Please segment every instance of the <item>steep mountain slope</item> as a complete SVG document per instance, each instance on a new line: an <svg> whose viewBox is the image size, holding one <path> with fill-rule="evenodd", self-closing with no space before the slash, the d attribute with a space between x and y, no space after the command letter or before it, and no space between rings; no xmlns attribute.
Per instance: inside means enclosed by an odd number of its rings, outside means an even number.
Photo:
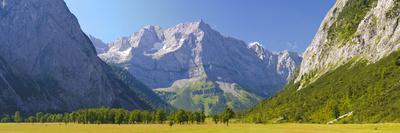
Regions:
<svg viewBox="0 0 400 133"><path fill-rule="evenodd" d="M257 57L257 53L242 41L232 38L223 36L218 32L214 30L207 24L202 21L184 23L164 30L157 26L147 26L142 29L130 37L123 37L109 44L109 50L105 53L99 55L102 59L111 64L123 67L145 84L157 92L175 107L212 113L222 111L226 105L231 106L238 110L249 107L264 97L270 96L286 83L287 78L285 74L281 75L266 66L265 61Z"/></svg>
<svg viewBox="0 0 400 133"><path fill-rule="evenodd" d="M353 115L345 118L339 121L345 123L347 122L358 123L391 122L399 122L400 103L399 94L400 87L399 82L400 67L398 62L400 57L399 51L400 41L399 26L400 1L396 0L370 0L366 1L352 0L338 0L336 4L328 14L314 40L305 53L299 74L295 80L291 82L286 88L275 96L261 103L249 111L249 115L244 120L256 122L310 122L325 123L347 113L352 112Z"/></svg>
<svg viewBox="0 0 400 133"><path fill-rule="evenodd" d="M90 35L88 36L91 41L93 44L97 53L98 54L102 54L106 52L107 50L108 52L108 45L101 40Z"/></svg>
<svg viewBox="0 0 400 133"><path fill-rule="evenodd" d="M35 92L39 90L33 90L37 87L36 86L30 79L18 77L15 75L11 67L1 58L0 59L0 105L1 109L0 111L5 112L11 112L16 110L20 108L18 107L23 107L23 103L22 98L16 93L20 93L22 89L23 90L30 90L31 92ZM14 86L18 86L19 90L14 89ZM25 82L20 82L20 81L24 81Z"/></svg>
<svg viewBox="0 0 400 133"><path fill-rule="evenodd" d="M149 88L141 82L139 81L127 71L117 66L111 66L113 71L118 79L122 81L125 84L135 93L134 96L138 98L138 100L142 101L151 107L150 109L157 109L161 108L165 110L165 111L169 111L174 110L174 108L162 99L155 93Z"/></svg>
<svg viewBox="0 0 400 133"><path fill-rule="evenodd" d="M12 112L18 110L26 112L47 111L69 111L81 108L105 106L122 107L129 109L151 109L152 105L148 104L137 96L137 91L131 90L136 88L131 88L118 79L110 67L98 58L92 44L89 39L81 30L77 20L70 12L63 0L1 0L2 5L0 9L0 53L2 69L1 77L2 77L0 92L2 93L0 104L5 105L0 107L0 112ZM152 103L158 105L162 103Z"/></svg>
<svg viewBox="0 0 400 133"><path fill-rule="evenodd" d="M380 122L385 123L396 122L400 122L400 82L400 65L396 63L400 56L400 52L396 52L391 55L382 59L376 63L370 64L365 61L355 63L354 61L348 63L338 68L323 75L317 80L301 90L297 91L300 84L293 82L289 85L281 92L251 109L243 120L250 122L299 122L326 123L342 115L353 112L353 115L339 121L341 123L375 123Z"/></svg>
<svg viewBox="0 0 400 133"><path fill-rule="evenodd" d="M304 61L301 66L300 72L297 78L296 82L301 82L301 87L305 86L325 73L338 67L346 63L351 60L367 60L372 63L377 61L386 56L400 47L399 42L400 34L398 26L400 6L398 0L370 0L366 1L354 0L339 0L327 15L320 29L315 38L304 54Z"/></svg>

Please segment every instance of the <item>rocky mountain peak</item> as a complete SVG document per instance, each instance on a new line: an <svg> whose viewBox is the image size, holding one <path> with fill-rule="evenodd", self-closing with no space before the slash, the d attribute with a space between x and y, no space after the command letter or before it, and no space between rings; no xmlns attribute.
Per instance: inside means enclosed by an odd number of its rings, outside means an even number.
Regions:
<svg viewBox="0 0 400 133"><path fill-rule="evenodd" d="M190 22L186 23L181 23L177 25L176 26L169 29L169 30L174 31L175 31L187 34L198 32L203 32L214 31L209 24L205 23L203 20L199 20L199 21Z"/></svg>
<svg viewBox="0 0 400 133"><path fill-rule="evenodd" d="M133 52L140 53L146 53L143 55L153 58L159 58L166 54L176 51L182 48L192 47L201 47L202 43L195 43L202 41L204 36L207 36L223 38L224 37L214 30L207 24L201 20L193 22L186 23L182 23L170 28L164 30L158 26L146 26L142 28L139 32L135 32L132 36L128 37L124 37L117 40L111 43L110 44L109 52L100 56L105 59L110 60L128 60L136 57L131 56ZM134 48L135 51L130 50ZM107 58L112 56L114 58ZM110 53L114 53L111 56Z"/></svg>
<svg viewBox="0 0 400 133"><path fill-rule="evenodd" d="M264 49L264 47L260 44L262 43L256 42L252 42L254 43L250 43L249 46L250 49L254 50L260 59L263 60L266 58L267 58L268 54L267 56L267 52L270 53Z"/></svg>
<svg viewBox="0 0 400 133"><path fill-rule="evenodd" d="M262 44L258 42L254 42L249 44L249 49L253 50L260 59L264 62L266 67L271 71L274 71L279 74L281 79L287 81L291 78L292 78L293 74L300 65L302 60L302 57L295 52L293 52L286 50L278 52L273 53L265 49L264 48Z"/></svg>
<svg viewBox="0 0 400 133"><path fill-rule="evenodd" d="M151 25L147 25L145 26L140 30L148 30L153 31L157 31L161 30L161 27L159 26Z"/></svg>
<svg viewBox="0 0 400 133"><path fill-rule="evenodd" d="M296 53L295 52L291 52L287 50L286 50L279 52L275 53L277 56L278 63L276 69L279 74L280 75L285 78L286 78L286 81L288 81L292 78L293 78L295 71L297 71L297 70L301 64L302 60L302 57Z"/></svg>
<svg viewBox="0 0 400 133"><path fill-rule="evenodd" d="M287 50L283 50L285 51L276 52L275 54L277 54L283 57L292 57L301 58L301 54L300 56L298 53Z"/></svg>
<svg viewBox="0 0 400 133"><path fill-rule="evenodd" d="M160 26L146 25L148 26L144 26L141 30L140 28L140 31L135 33L133 36L133 37L136 36L142 36L140 37L151 36L158 37L162 36L162 28Z"/></svg>

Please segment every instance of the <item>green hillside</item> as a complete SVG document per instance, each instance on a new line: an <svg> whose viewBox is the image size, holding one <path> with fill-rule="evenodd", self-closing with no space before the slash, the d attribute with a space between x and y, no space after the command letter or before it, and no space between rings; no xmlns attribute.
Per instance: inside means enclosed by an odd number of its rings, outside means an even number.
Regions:
<svg viewBox="0 0 400 133"><path fill-rule="evenodd" d="M258 103L261 99L260 97L246 91L244 89L237 85L229 92L225 93L218 84L210 81L200 80L195 81L190 81L186 83L181 87L165 88L155 90L158 95L170 103L174 107L191 111L197 111L199 112L204 111L206 115L216 114L223 111L227 107L233 108L236 111L240 111L251 107Z"/></svg>
<svg viewBox="0 0 400 133"><path fill-rule="evenodd" d="M297 91L299 85L292 82L283 90L275 96L259 104L249 111L242 120L249 122L290 122L313 123L325 123L342 115L354 111L353 115L337 122L342 123L367 123L390 122L400 122L400 52L395 52L390 55L382 59L378 62L370 64L365 61L352 61L336 69L329 72L301 90Z"/></svg>

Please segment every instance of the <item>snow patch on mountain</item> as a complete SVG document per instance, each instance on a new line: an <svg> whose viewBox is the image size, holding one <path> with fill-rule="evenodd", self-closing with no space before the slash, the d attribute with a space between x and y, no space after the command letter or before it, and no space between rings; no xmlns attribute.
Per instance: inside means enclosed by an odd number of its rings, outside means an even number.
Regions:
<svg viewBox="0 0 400 133"><path fill-rule="evenodd" d="M149 49L152 51L157 51L164 48L165 45L164 44L160 42L157 42L153 44L153 48Z"/></svg>

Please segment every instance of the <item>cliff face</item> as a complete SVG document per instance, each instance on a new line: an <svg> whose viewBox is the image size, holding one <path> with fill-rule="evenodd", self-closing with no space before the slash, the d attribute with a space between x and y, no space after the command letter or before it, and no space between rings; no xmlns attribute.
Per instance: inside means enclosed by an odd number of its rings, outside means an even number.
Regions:
<svg viewBox="0 0 400 133"><path fill-rule="evenodd" d="M397 0L369 0L365 1L357 0L338 0L334 6L329 12L322 24L315 38L304 54L304 59L301 65L299 74L296 79L296 81L301 83L300 89L314 81L327 72L336 68L350 61L367 60L371 63L373 63L393 52L399 49L400 45L399 36L400 38L399 21L400 2Z"/></svg>
<svg viewBox="0 0 400 133"><path fill-rule="evenodd" d="M98 58L94 48L90 40L81 30L77 20L70 12L63 0L0 0L0 57L2 57L3 69L1 85L5 86L2 90L3 99L0 103L11 105L17 102L17 106L11 110L1 107L0 112L20 110L29 112L42 111L69 111L80 108L107 106L124 107L130 109L145 109L151 107L143 101L137 98L135 92L115 76L110 67ZM8 80L15 78L20 80ZM4 96L7 94L13 94L9 96ZM18 81L18 83L10 83Z"/></svg>
<svg viewBox="0 0 400 133"><path fill-rule="evenodd" d="M283 80L288 81L292 78L293 78L295 72L299 67L302 61L302 57L301 57L296 53L285 50L285 51L278 52L274 53L269 51L262 46L263 45L257 42L256 42L249 44L249 48L255 51L256 54L259 58L261 60L264 62L264 66L271 72L276 73L280 76L276 77L279 78Z"/></svg>

